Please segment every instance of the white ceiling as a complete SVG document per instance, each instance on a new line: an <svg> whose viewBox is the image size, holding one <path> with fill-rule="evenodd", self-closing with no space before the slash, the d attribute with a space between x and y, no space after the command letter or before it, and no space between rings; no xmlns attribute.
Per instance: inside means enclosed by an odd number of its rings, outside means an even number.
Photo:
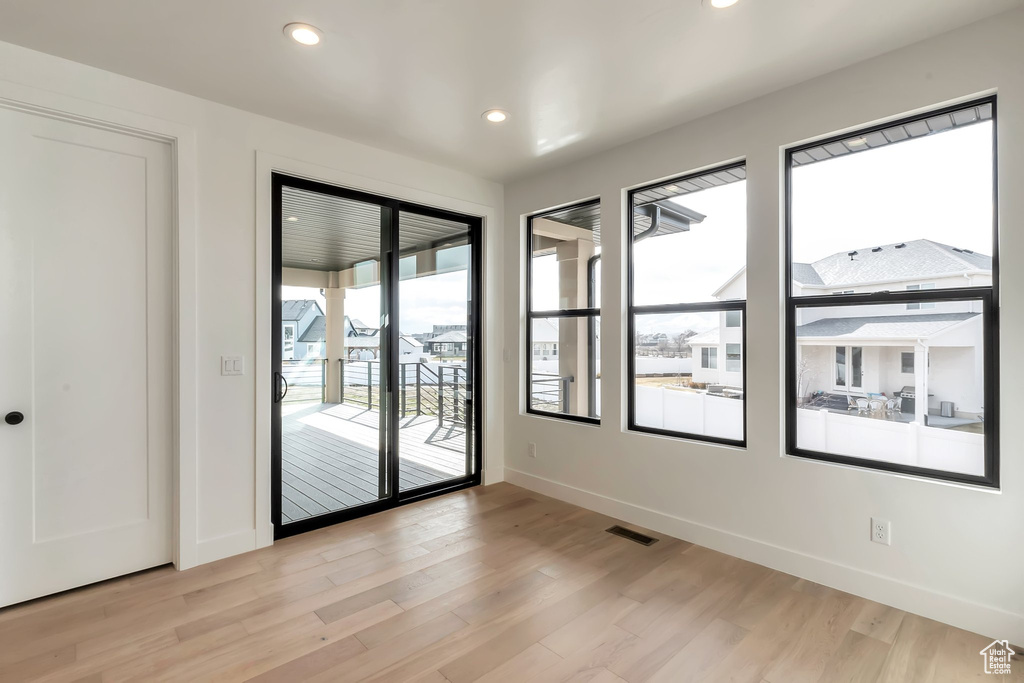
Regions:
<svg viewBox="0 0 1024 683"><path fill-rule="evenodd" d="M218 0L0 0L0 39L297 124L506 182L543 167L564 163L1023 4L1024 0L742 0L732 8L717 11L693 0ZM282 27L293 20L311 23L326 33L321 45L306 49L283 36ZM493 106L511 111L511 119L500 127L483 121L479 114Z"/></svg>

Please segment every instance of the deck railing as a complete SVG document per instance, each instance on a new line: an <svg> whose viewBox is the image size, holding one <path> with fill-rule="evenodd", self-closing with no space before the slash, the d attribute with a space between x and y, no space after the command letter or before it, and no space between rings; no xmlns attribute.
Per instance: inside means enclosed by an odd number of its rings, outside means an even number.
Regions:
<svg viewBox="0 0 1024 683"><path fill-rule="evenodd" d="M288 384L288 390L281 402L287 402L326 401L326 359L315 359L291 360L283 360L281 373Z"/></svg>
<svg viewBox="0 0 1024 683"><path fill-rule="evenodd" d="M415 415L437 416L439 425L446 421L465 425L469 394L468 371L465 366L450 364L431 365L419 362L399 362L398 395L400 417ZM358 405L373 410L379 410L381 390L380 362L375 360L351 360L339 359L339 388L340 402Z"/></svg>
<svg viewBox="0 0 1024 683"><path fill-rule="evenodd" d="M531 387L530 406L534 409L565 413L570 413L570 394L573 377L542 373L533 373L531 380Z"/></svg>

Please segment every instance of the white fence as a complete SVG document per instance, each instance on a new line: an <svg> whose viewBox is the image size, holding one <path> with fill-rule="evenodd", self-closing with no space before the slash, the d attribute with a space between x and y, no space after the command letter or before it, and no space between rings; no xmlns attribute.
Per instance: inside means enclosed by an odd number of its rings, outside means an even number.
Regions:
<svg viewBox="0 0 1024 683"><path fill-rule="evenodd" d="M867 417L835 413L822 409L797 409L797 446L804 449L920 467L980 476L984 474L984 435L924 426L914 423L891 422Z"/></svg>
<svg viewBox="0 0 1024 683"><path fill-rule="evenodd" d="M739 440L743 438L743 404L741 400L710 395L704 393L655 387L636 386L635 391L635 420L638 425L694 434Z"/></svg>

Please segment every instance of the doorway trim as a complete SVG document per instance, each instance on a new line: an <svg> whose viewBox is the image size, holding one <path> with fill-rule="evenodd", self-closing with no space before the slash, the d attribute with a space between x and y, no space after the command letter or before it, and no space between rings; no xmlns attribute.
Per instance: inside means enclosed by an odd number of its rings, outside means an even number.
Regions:
<svg viewBox="0 0 1024 683"><path fill-rule="evenodd" d="M172 533L172 562L179 571L199 565L197 461L198 444L197 345L197 233L196 225L197 163L195 130L185 125L53 92L0 80L0 107L167 143L171 149L172 208L171 227L174 244L172 259L172 320L174 339L172 355L174 395L172 421L174 440L172 447L172 514L174 522Z"/></svg>
<svg viewBox="0 0 1024 683"><path fill-rule="evenodd" d="M270 373L261 371L271 366L273 255L272 204L272 173L282 174L482 219L480 242L482 268L480 285L482 294L479 308L481 336L477 343L482 351L492 339L500 338L488 316L488 303L497 284L490 243L498 238L488 230L499 222L498 208L426 191L385 180L256 150L256 249L256 322L255 381L256 415L255 492L256 548L267 547L274 543L274 527L272 519L271 397L272 389ZM483 430L480 476L482 484L503 479L501 468L488 469L488 461L494 462L500 451L500 430ZM486 381L494 375L492 354L481 354L481 374L475 379L480 397L484 395ZM481 408L480 429L491 413L500 414L501 407L492 394Z"/></svg>

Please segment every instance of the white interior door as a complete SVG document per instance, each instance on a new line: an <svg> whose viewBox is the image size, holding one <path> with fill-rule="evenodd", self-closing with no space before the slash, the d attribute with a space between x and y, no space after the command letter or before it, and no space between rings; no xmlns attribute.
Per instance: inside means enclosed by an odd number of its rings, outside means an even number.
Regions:
<svg viewBox="0 0 1024 683"><path fill-rule="evenodd" d="M172 340L172 156L169 144L121 132L0 107L0 376L0 577L0 606L6 605L169 562L172 556L173 345Z"/></svg>

